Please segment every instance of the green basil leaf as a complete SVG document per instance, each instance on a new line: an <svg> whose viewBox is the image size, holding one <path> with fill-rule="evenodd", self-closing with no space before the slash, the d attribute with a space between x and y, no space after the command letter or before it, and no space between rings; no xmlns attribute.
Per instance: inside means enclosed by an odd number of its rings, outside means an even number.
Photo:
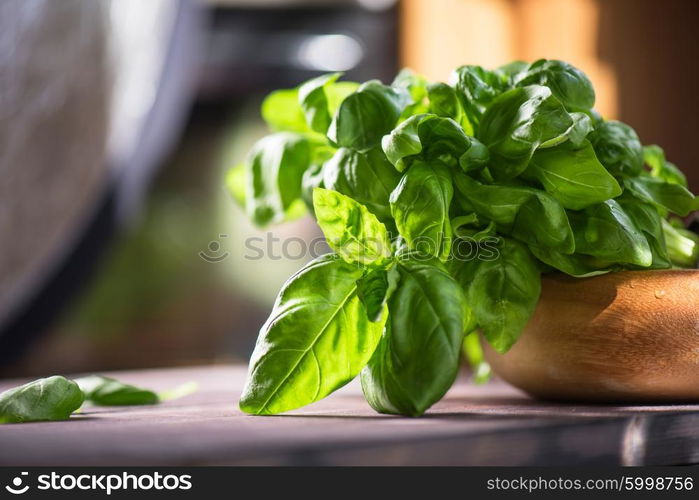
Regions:
<svg viewBox="0 0 699 500"><path fill-rule="evenodd" d="M564 254L550 248L543 247L529 246L530 250L536 258L545 264L553 268L563 272L571 276L580 278L595 276L607 273L614 270L612 263L600 261L589 256L578 254Z"/></svg>
<svg viewBox="0 0 699 500"><path fill-rule="evenodd" d="M475 65L466 65L458 68L451 74L450 83L455 88L463 109L474 129L477 128L486 109L505 88L505 82L502 76L497 73Z"/></svg>
<svg viewBox="0 0 699 500"><path fill-rule="evenodd" d="M386 303L395 290L398 282L399 276L397 269L394 265L388 269L382 268L368 269L364 275L357 282L357 293L359 298L365 306L369 320L375 322L381 319Z"/></svg>
<svg viewBox="0 0 699 500"><path fill-rule="evenodd" d="M356 92L346 97L340 105L332 121L327 134L329 139L339 147L346 147L363 151L371 149L379 145L382 137L394 128L404 108L412 101L407 91L383 85L377 81L370 81L361 85Z"/></svg>
<svg viewBox="0 0 699 500"><path fill-rule="evenodd" d="M358 263L364 265L383 265L392 255L392 248L388 233L385 227L366 207L349 197L328 189L316 188L313 193L313 200L314 210L318 224L323 232L330 247L348 263Z"/></svg>
<svg viewBox="0 0 699 500"><path fill-rule="evenodd" d="M499 352L506 352L516 342L534 311L538 302L541 287L540 272L534 259L526 246L511 239L503 238L494 259L481 259L477 257L470 260L454 260L450 262L450 270L455 279L465 289L467 302L472 309L476 321L489 343Z"/></svg>
<svg viewBox="0 0 699 500"><path fill-rule="evenodd" d="M663 149L656 145L643 146L643 155L644 161L651 169L651 175L669 183L678 184L685 187L688 187L687 179L683 173L673 164L667 161Z"/></svg>
<svg viewBox="0 0 699 500"><path fill-rule="evenodd" d="M462 347L462 351L473 371L473 382L476 384L483 384L489 381L491 376L491 368L489 364L485 359L482 347L480 343L480 336L477 330L466 335Z"/></svg>
<svg viewBox="0 0 699 500"><path fill-rule="evenodd" d="M46 378L42 378L19 387L8 390L0 394L0 424L42 421L55 421L68 419L72 413L83 404L83 394L77 384L61 376L53 376Z"/></svg>
<svg viewBox="0 0 699 500"><path fill-rule="evenodd" d="M681 184L671 183L658 178L647 176L639 176L624 180L624 186L636 196L643 200L681 216L686 216L692 211L698 209L696 197Z"/></svg>
<svg viewBox="0 0 699 500"><path fill-rule="evenodd" d="M568 135L569 141L573 143L573 145L578 146L582 144L593 129L592 121L589 115L581 112L574 112L569 114L574 122L573 126Z"/></svg>
<svg viewBox="0 0 699 500"><path fill-rule="evenodd" d="M457 188L457 200L463 209L473 212L487 220L495 222L499 231L512 236L528 244L553 248L564 253L572 253L575 249L574 236L565 211L561 204L549 194L537 189L521 186L490 185L482 184L467 176L454 174L454 182Z"/></svg>
<svg viewBox="0 0 699 500"><path fill-rule="evenodd" d="M495 71L506 84L506 88L513 86L520 74L527 70L529 65L526 61L516 60L498 67Z"/></svg>
<svg viewBox="0 0 699 500"><path fill-rule="evenodd" d="M383 222L387 222L391 218L389 201L390 193L394 190L401 178L400 174L387 159L379 147L364 153L346 148L339 148L331 159L326 162L323 167L323 187L334 190L351 197L358 202L364 205Z"/></svg>
<svg viewBox="0 0 699 500"><path fill-rule="evenodd" d="M303 110L299 102L299 98L298 89L282 89L270 93L264 100L261 107L261 113L263 118L271 130L281 132L286 131L290 132L305 133L310 132L306 122Z"/></svg>
<svg viewBox="0 0 699 500"><path fill-rule="evenodd" d="M225 184L229 192L237 204L241 207L245 208L246 204L246 195L247 177L248 171L245 163L241 163L229 169L225 177Z"/></svg>
<svg viewBox="0 0 699 500"><path fill-rule="evenodd" d="M577 253L588 255L613 263L624 263L647 267L652 264L653 256L647 240L616 200L608 200L602 203L591 206L580 212L569 212L569 219L575 235L575 247Z"/></svg>
<svg viewBox="0 0 699 500"><path fill-rule="evenodd" d="M310 162L310 144L304 136L287 132L280 132L265 137L255 144L247 161L247 183L245 195L247 213L254 223L261 226L289 219L289 214L294 213L293 206L300 202L302 177Z"/></svg>
<svg viewBox="0 0 699 500"><path fill-rule="evenodd" d="M618 203L633 222L636 227L644 234L650 246L653 256L653 260L650 268L655 269L663 269L670 268L672 264L669 258L665 241L662 223L662 218L655 207L651 204L643 202L631 196L625 195L617 199Z"/></svg>
<svg viewBox="0 0 699 500"><path fill-rule="evenodd" d="M589 141L584 141L582 145L578 147L568 141L556 147L538 150L534 155L528 168L527 173L539 181L546 190L566 208L579 210L617 196L621 195L621 188L615 179L598 160Z"/></svg>
<svg viewBox="0 0 699 500"><path fill-rule="evenodd" d="M634 176L641 173L643 166L643 152L641 143L635 131L626 124L616 121L604 121L596 126L594 130L588 137L594 148L598 159L611 173L617 176Z"/></svg>
<svg viewBox="0 0 699 500"><path fill-rule="evenodd" d="M329 127L333 115L344 98L357 90L359 84L352 82L337 82L337 79L343 74L338 72L319 76L308 81L299 87L298 94L299 103L304 113L307 124L314 131L325 135Z"/></svg>
<svg viewBox="0 0 699 500"><path fill-rule="evenodd" d="M452 165L459 164L464 171L476 170L483 167L487 164L489 156L488 149L476 139L466 135L460 125L454 119L441 117L431 114L414 115L404 121L389 134L382 139L382 147L389 161L401 172L405 171L415 160L420 159L429 162L437 160Z"/></svg>
<svg viewBox="0 0 699 500"><path fill-rule="evenodd" d="M444 395L454 382L459 368L460 347L466 331L472 328L470 311L466 305L461 288L451 277L437 260L411 254L398 260L397 271L400 275L398 286L388 302L389 318L378 348L361 374L362 387L368 403L380 413L400 414L414 416L419 416Z"/></svg>
<svg viewBox="0 0 699 500"><path fill-rule="evenodd" d="M390 197L391 211L400 234L405 240L410 248L444 260L448 257L452 238L451 226L449 220L449 208L453 194L451 174L447 166L438 162L428 163L417 160L404 175Z"/></svg>
<svg viewBox="0 0 699 500"><path fill-rule="evenodd" d="M535 150L540 147L551 147L566 140L571 132L575 131L575 121L558 100L551 94L551 90L547 87L533 85L510 90L500 95L486 110L477 133L477 138L490 149L490 160L489 168L495 179L511 179L522 173L526 168Z"/></svg>
<svg viewBox="0 0 699 500"><path fill-rule="evenodd" d="M112 378L95 375L75 379L75 381L83 392L86 401L99 406L149 405L158 403L159 399L158 395L152 391L121 382Z"/></svg>
<svg viewBox="0 0 699 500"><path fill-rule="evenodd" d="M351 381L367 363L375 349L384 326L384 321L372 322L368 320L365 308L357 296L357 281L364 273L360 267L346 263L334 255L327 255L314 260L289 279L280 292L270 316L260 332L256 346L251 358L248 378L239 405L242 411L254 414L275 414L301 407L321 399Z"/></svg>
<svg viewBox="0 0 699 500"><path fill-rule="evenodd" d="M688 230L675 227L666 220L662 218L663 231L665 239L668 255L673 264L681 267L690 268L696 268L699 257L699 235Z"/></svg>
<svg viewBox="0 0 699 500"><path fill-rule="evenodd" d="M595 92L589 79L582 71L563 61L541 59L530 64L528 68L517 75L516 86L525 86L535 84L546 86L550 88L553 94L567 109L583 111L590 110L595 104Z"/></svg>
<svg viewBox="0 0 699 500"><path fill-rule="evenodd" d="M456 91L453 87L444 83L434 83L427 87L428 100L429 100L428 112L444 118L451 118L460 124L465 133L471 137L474 133L473 126L468 119L462 107Z"/></svg>
<svg viewBox="0 0 699 500"><path fill-rule="evenodd" d="M323 183L323 164L312 164L304 173L302 177L302 181L301 196L308 210L315 216L313 209L313 192L315 188L321 187L325 187Z"/></svg>
<svg viewBox="0 0 699 500"><path fill-rule="evenodd" d="M416 74L408 68L405 68L400 71L391 84L391 87L407 91L411 99L411 104L405 107L401 115L400 120L404 119L415 114L427 112L427 106L424 101L427 95L427 81L423 76Z"/></svg>

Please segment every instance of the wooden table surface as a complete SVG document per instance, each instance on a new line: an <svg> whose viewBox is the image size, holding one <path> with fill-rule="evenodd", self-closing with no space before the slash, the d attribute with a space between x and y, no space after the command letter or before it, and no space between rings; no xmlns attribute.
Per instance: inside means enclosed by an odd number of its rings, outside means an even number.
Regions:
<svg viewBox="0 0 699 500"><path fill-rule="evenodd" d="M458 381L448 395L421 419L377 415L364 401L358 384L352 383L325 400L282 416L256 417L243 414L236 407L246 370L236 365L112 373L112 377L161 391L194 380L201 386L195 394L156 406L89 408L66 422L0 425L0 465L217 465L221 464L278 465L568 465L594 464L657 465L699 463L699 405L665 406L594 406L568 405L536 401L499 381L475 387L466 379ZM0 381L0 391L25 381Z"/></svg>

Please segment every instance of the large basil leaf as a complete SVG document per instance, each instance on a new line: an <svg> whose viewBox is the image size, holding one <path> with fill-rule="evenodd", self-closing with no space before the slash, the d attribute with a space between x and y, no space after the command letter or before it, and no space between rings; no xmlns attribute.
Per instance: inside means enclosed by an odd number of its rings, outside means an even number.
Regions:
<svg viewBox="0 0 699 500"><path fill-rule="evenodd" d="M476 321L489 343L499 352L506 352L516 341L532 315L538 302L541 287L540 272L534 259L525 245L503 237L497 255L490 259L473 258L469 260L450 260L450 272L465 290L467 302L472 309Z"/></svg>
<svg viewBox="0 0 699 500"><path fill-rule="evenodd" d="M461 125L465 133L471 136L474 134L473 126L466 116L459 99L456 90L452 87L444 83L435 83L427 86L427 91L429 103L428 111L440 117L451 118Z"/></svg>
<svg viewBox="0 0 699 500"><path fill-rule="evenodd" d="M697 200L693 194L680 184L667 182L661 179L644 175L636 177L630 178L624 180L624 186L636 196L641 199L681 216L686 216L692 211L699 208Z"/></svg>
<svg viewBox="0 0 699 500"><path fill-rule="evenodd" d="M287 89L277 90L269 94L264 100L261 107L261 113L263 118L271 130L276 131L285 131L301 133L306 133L310 131L306 122L303 110L299 102L299 96L298 89Z"/></svg>
<svg viewBox="0 0 699 500"><path fill-rule="evenodd" d="M398 282L399 276L397 269L394 265L387 269L383 268L370 268L366 272L357 282L357 290L358 296L364 305L367 311L367 315L370 321L378 321L381 319L385 304L394 292Z"/></svg>
<svg viewBox="0 0 699 500"><path fill-rule="evenodd" d="M270 316L260 332L256 346L251 358L248 378L240 402L241 411L255 414L274 414L297 408L321 399L353 379L368 362L381 336L385 321L369 322L365 308L357 296L357 280L364 274L360 267L346 263L334 255L325 255L313 261L289 279L280 292Z"/></svg>
<svg viewBox="0 0 699 500"><path fill-rule="evenodd" d="M367 401L377 412L419 416L443 396L455 380L459 366L460 348L466 331L472 329L470 314L460 287L437 260L413 255L399 258L397 268L400 277L397 288L388 302L389 317L382 338L376 351L361 375L362 387Z"/></svg>
<svg viewBox="0 0 699 500"><path fill-rule="evenodd" d="M486 110L477 133L477 138L489 148L491 161L489 167L492 174L496 179L511 179L522 173L526 168L535 150L540 147L551 147L566 140L571 132L575 131L576 122L557 99L553 95L548 87L532 85L510 90L500 95Z"/></svg>
<svg viewBox="0 0 699 500"><path fill-rule="evenodd" d="M342 73L331 73L314 78L301 85L298 90L298 99L305 116L306 121L309 127L316 132L326 134L333 115L342 100L357 90L359 84L352 82L336 82Z"/></svg>
<svg viewBox="0 0 699 500"><path fill-rule="evenodd" d="M405 90L386 86L377 81L370 81L361 85L356 92L346 97L340 105L332 121L327 134L329 139L339 147L345 147L365 151L379 145L382 137L394 128L403 110L411 101L409 93Z"/></svg>
<svg viewBox="0 0 699 500"><path fill-rule="evenodd" d="M422 159L428 162L438 160L452 166L458 164L465 171L474 170L484 167L487 163L489 155L487 148L477 140L466 135L460 125L452 119L441 117L431 114L424 114L410 117L382 139L382 147L389 161L395 166L398 171L404 171L417 159Z"/></svg>
<svg viewBox="0 0 699 500"><path fill-rule="evenodd" d="M364 205L382 221L387 221L390 217L389 196L400 180L401 175L386 158L380 148L374 148L365 153L345 148L340 148L331 159L326 162L323 167L323 187L334 190L351 197L358 202Z"/></svg>
<svg viewBox="0 0 699 500"><path fill-rule="evenodd" d="M283 221L291 210L294 203L300 202L302 175L310 163L310 144L303 135L286 132L280 132L265 137L255 144L247 161L247 183L245 197L247 214L259 226Z"/></svg>
<svg viewBox="0 0 699 500"><path fill-rule="evenodd" d="M603 203L591 206L580 212L569 212L569 219L575 235L575 247L577 253L593 256L611 263L624 263L647 267L652 264L653 258L647 239L622 208L616 200L608 200Z"/></svg>
<svg viewBox="0 0 699 500"><path fill-rule="evenodd" d="M585 140L580 147L576 147L570 140L556 147L538 150L534 155L526 172L539 181L546 190L566 208L579 210L617 196L621 195L621 188L615 179L596 158L594 151L589 141Z"/></svg>
<svg viewBox="0 0 699 500"><path fill-rule="evenodd" d="M667 182L677 184L688 187L687 179L677 166L672 163L667 161L665 157L664 150L660 147L656 145L643 146L643 155L644 161L651 169L651 175Z"/></svg>
<svg viewBox="0 0 699 500"><path fill-rule="evenodd" d="M112 378L95 375L75 379L75 381L83 392L85 400L95 405L102 406L143 405L155 404L159 402L159 398L157 394L150 390L123 383Z"/></svg>
<svg viewBox="0 0 699 500"><path fill-rule="evenodd" d="M595 92L589 79L582 71L563 61L541 59L530 64L528 68L517 75L516 80L516 86L525 86L534 84L543 85L549 87L555 96L567 109L584 111L589 110L595 105Z"/></svg>
<svg viewBox="0 0 699 500"><path fill-rule="evenodd" d="M422 161L416 161L404 175L390 197L391 212L399 232L410 248L444 260L448 257L452 238L451 226L449 220L449 208L453 194L451 174L447 166L438 162L427 163Z"/></svg>
<svg viewBox="0 0 699 500"><path fill-rule="evenodd" d="M450 78L450 84L455 87L458 97L470 123L476 129L486 109L493 101L505 88L505 82L501 75L496 72L485 69L483 67L474 65L466 65L458 68L453 72Z"/></svg>
<svg viewBox="0 0 699 500"><path fill-rule="evenodd" d="M596 125L595 129L588 137L594 148L598 159L611 173L617 176L635 176L641 173L643 166L643 150L637 134L630 126L618 121L605 121Z"/></svg>
<svg viewBox="0 0 699 500"><path fill-rule="evenodd" d="M670 268L672 264L668 256L662 223L662 218L655 207L651 204L643 202L631 196L625 195L617 199L618 203L633 222L636 227L644 234L650 246L653 256L653 260L650 268L659 269L663 269Z"/></svg>
<svg viewBox="0 0 699 500"><path fill-rule="evenodd" d="M565 253L571 253L575 250L574 237L565 210L559 202L550 195L540 190L522 186L489 185L480 183L465 175L454 174L454 180L458 193L457 200L463 209L495 222L499 231L532 245L549 247Z"/></svg>
<svg viewBox="0 0 699 500"><path fill-rule="evenodd" d="M330 247L348 263L358 263L363 265L382 264L391 257L392 253L391 243L385 226L365 207L351 198L331 190L320 188L316 188L313 193L313 203L315 215L318 223L323 232Z"/></svg>
<svg viewBox="0 0 699 500"><path fill-rule="evenodd" d="M0 424L42 421L50 421L65 420L82 405L84 398L82 391L76 383L60 376L53 376L34 381L19 387L8 390L0 394Z"/></svg>

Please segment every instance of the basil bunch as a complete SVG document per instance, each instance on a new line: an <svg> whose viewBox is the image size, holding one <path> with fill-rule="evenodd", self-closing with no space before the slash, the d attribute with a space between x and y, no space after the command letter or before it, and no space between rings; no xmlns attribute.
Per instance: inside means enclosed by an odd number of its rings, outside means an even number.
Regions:
<svg viewBox="0 0 699 500"><path fill-rule="evenodd" d="M258 338L240 408L254 414L276 414L317 401L360 375L366 400L379 412L418 416L440 399L453 383L459 367L461 346L480 347L464 336L479 329L494 348L505 353L516 341L539 301L541 272L560 271L579 278L625 269L664 269L697 264L699 238L682 228L680 219L699 207L681 172L666 160L659 146L643 146L632 128L618 121L604 121L594 110L595 93L589 79L578 69L562 61L540 60L530 64L515 62L492 71L475 65L456 68L449 84L430 82L404 69L392 84L339 82L337 73L315 78L294 89L274 91L264 102L261 113L274 133L257 142L246 161L230 171L227 183L254 222L262 226L301 216L304 204L313 213L334 253L314 260L286 282Z"/></svg>

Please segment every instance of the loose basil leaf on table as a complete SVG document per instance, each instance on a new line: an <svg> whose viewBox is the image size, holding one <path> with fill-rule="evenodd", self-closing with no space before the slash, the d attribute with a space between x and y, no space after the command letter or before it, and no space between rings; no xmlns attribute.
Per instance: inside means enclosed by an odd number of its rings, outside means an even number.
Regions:
<svg viewBox="0 0 699 500"><path fill-rule="evenodd" d="M450 272L457 282L461 284L466 294L466 299L473 312L474 318L488 341L498 352L506 352L516 341L536 308L541 288L540 272L534 258L525 245L508 238L502 238L496 258L486 260L477 257L467 261L455 259L450 262Z"/></svg>
<svg viewBox="0 0 699 500"><path fill-rule="evenodd" d="M643 146L643 154L644 162L649 166L651 170L650 174L667 182L680 185L686 188L688 187L686 176L672 163L667 161L663 149L657 145Z"/></svg>
<svg viewBox="0 0 699 500"><path fill-rule="evenodd" d="M480 183L466 175L454 174L454 183L458 191L457 200L462 207L496 223L499 230L532 245L541 245L557 249L564 253L571 253L575 250L574 236L565 211L559 202L543 191L523 186L489 185Z"/></svg>
<svg viewBox="0 0 699 500"><path fill-rule="evenodd" d="M525 86L533 84L544 85L550 88L553 94L567 109L583 111L590 110L595 104L595 92L589 79L582 71L563 61L541 59L532 63L524 70L520 71L516 78L516 86Z"/></svg>
<svg viewBox="0 0 699 500"><path fill-rule="evenodd" d="M280 222L286 219L289 213L294 213L294 206L301 204L301 185L304 172L310 164L311 147L309 142L303 135L287 132L280 132L265 137L255 144L246 163L247 167L245 199L248 216L258 225L262 226L272 223Z"/></svg>
<svg viewBox="0 0 699 500"><path fill-rule="evenodd" d="M269 318L262 328L250 362L248 378L239 404L242 411L254 414L273 414L295 409L321 399L355 378L371 357L381 336L385 321L370 322L365 308L357 295L357 281L364 274L361 267L344 262L337 255L329 254L314 260L289 279L280 292Z"/></svg>
<svg viewBox="0 0 699 500"><path fill-rule="evenodd" d="M535 85L525 87L515 88L502 94L491 103L484 114L476 136L490 151L490 171L496 179L512 179L522 173L526 168L535 150L540 147L551 147L568 139L568 135L574 130L575 121L547 87Z"/></svg>
<svg viewBox="0 0 699 500"><path fill-rule="evenodd" d="M575 246L576 252L614 263L624 263L644 267L651 266L653 259L651 249L645 236L623 209L616 200L608 200L602 203L589 207L579 212L569 211L569 218L575 237Z"/></svg>
<svg viewBox="0 0 699 500"><path fill-rule="evenodd" d="M379 345L366 368L361 373L362 388L369 404L380 413L400 414L414 416L419 416L442 397L454 382L459 368L460 348L466 331L470 331L473 326L461 288L447 272L442 264L435 259L414 253L398 258L396 267L400 277L397 287L388 302L389 318Z"/></svg>
<svg viewBox="0 0 699 500"><path fill-rule="evenodd" d="M364 153L346 148L341 148L322 166L322 187L337 191L352 198L365 206L382 221L388 221L391 217L389 199L391 193L399 183L401 175L387 159L379 147Z"/></svg>
<svg viewBox="0 0 699 500"><path fill-rule="evenodd" d="M349 263L357 263L363 265L382 265L391 257L393 253L388 233L384 225L362 205L351 198L334 191L321 188L316 188L313 193L313 202L315 215L329 245L340 257Z"/></svg>
<svg viewBox="0 0 699 500"><path fill-rule="evenodd" d="M643 167L643 150L637 134L631 127L621 122L612 120L599 123L588 137L600 162L615 176L635 176L641 174Z"/></svg>
<svg viewBox="0 0 699 500"><path fill-rule="evenodd" d="M403 176L399 184L392 193L390 198L391 210L399 232L410 248L444 260L448 257L451 244L452 234L449 218L449 209L453 194L451 174L447 166L438 162L427 163L417 160Z"/></svg>
<svg viewBox="0 0 699 500"><path fill-rule="evenodd" d="M667 182L658 178L647 176L639 176L637 177L624 179L624 186L636 196L643 200L681 216L686 216L692 211L699 209L698 201L693 194L680 184Z"/></svg>
<svg viewBox="0 0 699 500"><path fill-rule="evenodd" d="M0 424L45 421L52 421L67 420L73 412L80 408L84 400L84 396L78 385L74 382L60 376L46 377L6 391L0 394Z"/></svg>
<svg viewBox="0 0 699 500"><path fill-rule="evenodd" d="M367 311L367 315L370 321L378 321L381 319L385 305L395 290L397 286L399 278L399 273L394 265L389 268L376 268L367 270L365 274L357 281L357 290L358 296L364 305Z"/></svg>
<svg viewBox="0 0 699 500"><path fill-rule="evenodd" d="M591 144L586 140L579 146L575 146L572 142L568 141L558 146L539 150L534 154L527 170L527 174L540 182L544 189L560 202L565 208L579 210L620 195L622 191L620 186L613 176L609 174L602 164L598 161Z"/></svg>
<svg viewBox="0 0 699 500"><path fill-rule="evenodd" d="M96 375L92 375L76 379L75 381L83 392L85 397L85 401L98 406L116 406L139 405L149 405L158 403L160 400L158 394L150 390L123 383L112 378Z"/></svg>
<svg viewBox="0 0 699 500"><path fill-rule="evenodd" d="M409 105L411 101L409 93L404 89L398 89L384 85L377 81L370 81L361 85L358 89L343 100L334 116L327 133L328 138L339 147L346 147L362 151L371 149L379 145L382 137L393 129L405 107Z"/></svg>

